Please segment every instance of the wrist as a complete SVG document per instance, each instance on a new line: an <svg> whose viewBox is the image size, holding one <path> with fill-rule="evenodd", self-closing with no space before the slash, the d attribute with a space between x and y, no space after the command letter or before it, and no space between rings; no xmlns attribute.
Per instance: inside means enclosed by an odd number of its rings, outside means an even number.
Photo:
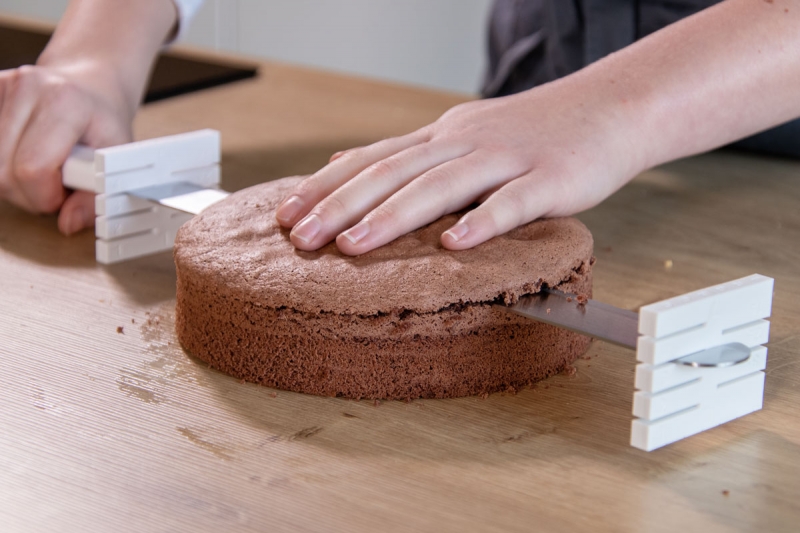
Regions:
<svg viewBox="0 0 800 533"><path fill-rule="evenodd" d="M601 71L588 68L531 91L539 102L539 106L547 106L554 112L562 114L561 121L564 129L556 136L570 148L571 158L584 173L588 167L593 169L592 173L601 177L614 189L619 187L652 165L652 154L648 144L652 137L645 134L645 127L640 120L640 112L637 99L625 94L622 80L616 81ZM553 102L561 103L553 107Z"/></svg>

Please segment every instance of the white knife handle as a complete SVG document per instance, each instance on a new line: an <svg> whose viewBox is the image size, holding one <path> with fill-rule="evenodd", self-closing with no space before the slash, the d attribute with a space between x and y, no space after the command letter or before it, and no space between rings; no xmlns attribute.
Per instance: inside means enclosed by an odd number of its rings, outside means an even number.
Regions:
<svg viewBox="0 0 800 533"><path fill-rule="evenodd" d="M73 149L69 157L62 167L62 182L65 187L70 189L97 192L97 176L95 170L95 152L92 148L81 145L77 145Z"/></svg>

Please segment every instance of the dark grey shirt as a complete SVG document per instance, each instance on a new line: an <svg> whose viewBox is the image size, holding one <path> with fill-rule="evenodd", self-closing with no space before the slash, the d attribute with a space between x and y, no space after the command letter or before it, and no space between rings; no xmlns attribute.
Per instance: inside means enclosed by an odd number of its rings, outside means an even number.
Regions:
<svg viewBox="0 0 800 533"><path fill-rule="evenodd" d="M484 97L501 96L523 91L567 75L672 23L717 3L720 0L495 0L489 24L489 66L482 89ZM736 143L737 147L783 155L800 157L800 120L796 120Z"/></svg>

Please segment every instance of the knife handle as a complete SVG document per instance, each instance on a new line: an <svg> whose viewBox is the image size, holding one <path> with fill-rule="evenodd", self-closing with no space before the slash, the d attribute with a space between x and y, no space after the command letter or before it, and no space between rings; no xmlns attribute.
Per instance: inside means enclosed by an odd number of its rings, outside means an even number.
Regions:
<svg viewBox="0 0 800 533"><path fill-rule="evenodd" d="M77 145L73 149L70 155L62 168L62 182L64 187L75 190L97 192L97 176L95 170L95 150L89 147L82 145Z"/></svg>

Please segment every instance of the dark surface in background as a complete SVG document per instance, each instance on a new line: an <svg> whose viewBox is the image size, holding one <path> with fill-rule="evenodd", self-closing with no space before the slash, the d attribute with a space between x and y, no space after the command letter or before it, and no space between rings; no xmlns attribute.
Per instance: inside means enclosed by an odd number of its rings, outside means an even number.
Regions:
<svg viewBox="0 0 800 533"><path fill-rule="evenodd" d="M235 81L254 77L257 73L256 67L245 68L233 66L218 62L190 59L167 53L159 56L147 89L144 102L151 102ZM46 33L0 25L0 70L14 68L27 64L33 64L49 40L50 34Z"/></svg>

